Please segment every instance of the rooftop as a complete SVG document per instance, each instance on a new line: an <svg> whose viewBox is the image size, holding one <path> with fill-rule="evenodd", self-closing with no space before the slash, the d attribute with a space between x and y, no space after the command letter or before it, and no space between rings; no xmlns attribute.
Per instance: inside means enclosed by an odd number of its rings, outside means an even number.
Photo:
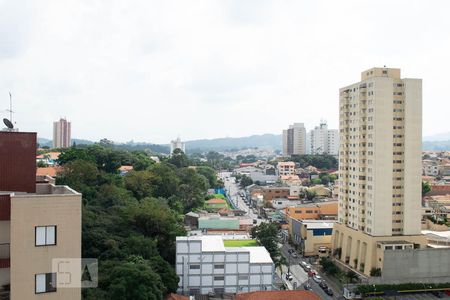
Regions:
<svg viewBox="0 0 450 300"><path fill-rule="evenodd" d="M299 290L294 290L290 291L260 291L245 293L241 293L236 295L236 300L262 300L260 299L269 300L321 300L321 298L315 293L311 291Z"/></svg>
<svg viewBox="0 0 450 300"><path fill-rule="evenodd" d="M322 220L304 220L303 219L302 224L306 225L307 229L326 229L333 228L333 226L335 222L333 221L326 221L326 222Z"/></svg>
<svg viewBox="0 0 450 300"><path fill-rule="evenodd" d="M406 244L409 245L413 243L406 241L402 240L398 240L396 241L379 241L378 244L391 245L404 245Z"/></svg>
<svg viewBox="0 0 450 300"><path fill-rule="evenodd" d="M206 203L209 204L225 204L226 202L226 201L222 199L215 198L213 199L207 200Z"/></svg>

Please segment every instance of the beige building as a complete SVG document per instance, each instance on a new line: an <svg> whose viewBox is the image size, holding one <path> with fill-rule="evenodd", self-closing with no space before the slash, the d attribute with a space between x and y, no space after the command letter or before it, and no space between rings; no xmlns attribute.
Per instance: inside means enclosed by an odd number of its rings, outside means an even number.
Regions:
<svg viewBox="0 0 450 300"><path fill-rule="evenodd" d="M304 123L295 123L289 126L289 129L283 131L283 155L287 156L294 155L301 155L306 154L306 131Z"/></svg>
<svg viewBox="0 0 450 300"><path fill-rule="evenodd" d="M422 83L420 79L401 79L400 69L382 68L374 68L361 73L361 82L340 89L340 141L339 164L339 200L338 221L333 232L333 248L341 252L339 259L351 267L368 275L372 268L383 268L380 249L422 248L427 244L421 233L421 179L422 167L421 163L422 109Z"/></svg>
<svg viewBox="0 0 450 300"><path fill-rule="evenodd" d="M65 119L61 118L60 120L53 123L53 148L67 148L71 146L71 122L69 122Z"/></svg>
<svg viewBox="0 0 450 300"><path fill-rule="evenodd" d="M36 177L35 153L36 149L36 134L12 133L0 135L2 146L0 153L0 175L1 179L6 174L12 178L16 178L19 173L22 180L7 183L0 179L0 296L7 297L12 300L53 299L81 300L81 288L62 287L67 283L80 286L81 274L81 267L80 263L81 253L81 195L67 186L55 186L53 178L46 176ZM70 271L70 277L66 277L53 267L54 259L75 259L76 263L70 265L76 269ZM17 168L9 168L12 163Z"/></svg>
<svg viewBox="0 0 450 300"><path fill-rule="evenodd" d="M277 164L278 174L280 176L291 175L295 175L295 162L280 162Z"/></svg>

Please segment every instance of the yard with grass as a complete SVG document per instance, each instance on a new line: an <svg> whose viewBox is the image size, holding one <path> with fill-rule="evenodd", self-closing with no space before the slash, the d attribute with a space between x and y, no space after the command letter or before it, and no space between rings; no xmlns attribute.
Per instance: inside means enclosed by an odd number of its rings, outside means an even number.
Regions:
<svg viewBox="0 0 450 300"><path fill-rule="evenodd" d="M250 239L246 240L224 240L224 246L227 247L246 247L259 246L258 242L255 240Z"/></svg>

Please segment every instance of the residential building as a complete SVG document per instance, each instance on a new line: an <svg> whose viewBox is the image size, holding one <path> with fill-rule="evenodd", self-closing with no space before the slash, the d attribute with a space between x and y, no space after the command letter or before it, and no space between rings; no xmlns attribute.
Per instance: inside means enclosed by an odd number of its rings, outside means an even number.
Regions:
<svg viewBox="0 0 450 300"><path fill-rule="evenodd" d="M260 193L262 194L264 201L271 201L274 199L283 198L287 198L290 194L290 189L289 187L275 186L265 186L261 188Z"/></svg>
<svg viewBox="0 0 450 300"><path fill-rule="evenodd" d="M280 176L291 175L295 175L295 162L289 161L287 162L279 162L277 165L278 175Z"/></svg>
<svg viewBox="0 0 450 300"><path fill-rule="evenodd" d="M10 285L9 289L1 294L9 293L10 300L35 299L81 299L81 289L65 287L61 285L67 278L52 267L53 259L81 259L81 195L67 186L55 186L53 178L46 176L36 177L36 133L14 132L0 132L0 199L0 292L4 285ZM75 264L76 269L71 282L80 285L81 265Z"/></svg>
<svg viewBox="0 0 450 300"><path fill-rule="evenodd" d="M68 122L66 119L62 118L58 121L53 122L53 148L67 148L71 146L71 122Z"/></svg>
<svg viewBox="0 0 450 300"><path fill-rule="evenodd" d="M383 252L378 251L387 243L396 249L406 243L414 248L426 248L426 242L421 233L421 186L422 88L421 79L401 79L400 69L382 68L374 68L361 73L361 81L340 89L340 142L339 165L339 199L338 220L333 233L333 247L341 251L339 260L353 269L369 275L372 268L383 268ZM359 265L354 265L355 260Z"/></svg>
<svg viewBox="0 0 450 300"><path fill-rule="evenodd" d="M306 154L306 131L304 123L295 123L289 126L288 130L283 130L283 155L287 156L294 155L301 155Z"/></svg>
<svg viewBox="0 0 450 300"><path fill-rule="evenodd" d="M307 153L315 155L317 154L321 154L338 155L339 147L339 139L338 130L333 130L328 128L326 121L321 121L320 125L316 127L308 133L308 148Z"/></svg>
<svg viewBox="0 0 450 300"><path fill-rule="evenodd" d="M324 256L329 253L332 245L332 234L334 221L313 220L300 220L292 219L290 232L293 232L290 236L294 244L299 245L303 256Z"/></svg>
<svg viewBox="0 0 450 300"><path fill-rule="evenodd" d="M288 207L297 205L301 204L301 202L300 200L284 198L279 198L277 199L273 199L271 202L272 207L277 210L283 210L287 208Z"/></svg>
<svg viewBox="0 0 450 300"><path fill-rule="evenodd" d="M274 270L274 265L267 250L263 247L258 246L254 247L226 247L227 240L220 236L204 236L176 237L176 272L180 279L177 293L190 295L214 293L216 294L231 293L239 293L257 291L272 290L272 286Z"/></svg>
<svg viewBox="0 0 450 300"><path fill-rule="evenodd" d="M172 140L170 144L170 154L172 154L173 153L175 149L179 149L185 153L185 143L181 141L182 140L178 137L176 140Z"/></svg>
<svg viewBox="0 0 450 300"><path fill-rule="evenodd" d="M338 201L325 201L327 202L307 203L288 207L285 209L286 219L309 220L333 220L337 219L338 209Z"/></svg>
<svg viewBox="0 0 450 300"><path fill-rule="evenodd" d="M431 160L423 160L422 163L422 175L427 176L438 176L439 174L439 165L437 161Z"/></svg>

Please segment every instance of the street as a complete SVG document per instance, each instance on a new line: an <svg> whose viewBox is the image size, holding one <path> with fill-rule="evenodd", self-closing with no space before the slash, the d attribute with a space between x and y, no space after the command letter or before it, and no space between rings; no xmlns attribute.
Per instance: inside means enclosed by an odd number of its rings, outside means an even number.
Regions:
<svg viewBox="0 0 450 300"><path fill-rule="evenodd" d="M319 285L311 278L308 275L299 264L302 260L298 254L299 258L294 258L289 254L288 249L294 249L287 245L281 245L280 250L282 254L286 259L289 265L290 273L293 277L292 283L288 284L289 287L293 287L294 282L296 282L296 289L304 289L304 284L308 283L311 287L314 292L318 294L321 298L326 300L337 299L341 298L338 292L335 288L331 287L327 281L328 286L332 288L334 295L332 296L328 296ZM283 273L281 277L285 283L289 282L285 275L289 267L283 266ZM309 264L309 260L305 260L305 261Z"/></svg>

